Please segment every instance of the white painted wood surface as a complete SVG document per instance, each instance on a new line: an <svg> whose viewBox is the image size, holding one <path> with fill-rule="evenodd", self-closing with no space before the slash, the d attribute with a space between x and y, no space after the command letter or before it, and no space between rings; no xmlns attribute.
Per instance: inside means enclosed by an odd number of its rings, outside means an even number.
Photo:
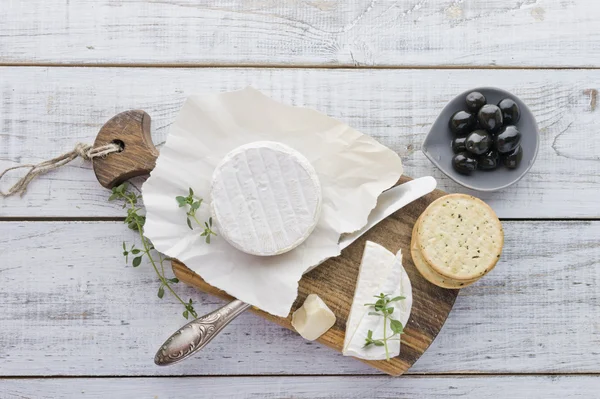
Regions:
<svg viewBox="0 0 600 399"><path fill-rule="evenodd" d="M395 399L399 398L408 399L458 398L465 399L553 399L576 398L587 399L597 397L600 377L596 376L490 376L472 377L443 376L426 378L415 376L408 376L397 378L374 376L368 377L364 376L332 377L295 376L291 377L171 378L139 378L67 379L15 379L0 381L2 399L22 399L26 398L47 399L73 398L77 397L105 399L157 398L164 399L180 399L204 397L214 399L274 398L316 399Z"/></svg>
<svg viewBox="0 0 600 399"><path fill-rule="evenodd" d="M71 149L77 141L91 143L102 124L117 113L132 108L144 108L152 117L155 143L161 143L185 98L188 94L240 89L250 84L285 103L311 107L331 115L376 138L403 156L406 174L413 176L432 175L438 179L440 187L451 192L469 192L448 179L427 160L420 150L421 142L435 119L448 100L463 91L476 86L498 86L513 92L528 104L537 119L542 134L538 158L530 173L515 186L496 193L474 193L491 204L501 218L600 218L600 140L593 139L600 128L600 108L590 102L600 88L600 70L345 70L309 69L258 69L86 68L0 68L0 169L21 164L39 162ZM66 217L121 216L122 212L106 201L107 191L99 186L88 164L79 160L34 182L26 197L0 200L0 217ZM20 173L16 170L0 183L5 191Z"/></svg>
<svg viewBox="0 0 600 399"><path fill-rule="evenodd" d="M324 0L221 0L210 2L193 2L178 0L145 1L85 0L70 1L58 0L3 0L0 15L0 63L28 64L34 63L78 64L249 65L422 66L550 66L571 67L597 66L600 62L600 30L596 27L600 16L600 6L596 0L401 0L362 0L346 1Z"/></svg>
<svg viewBox="0 0 600 399"><path fill-rule="evenodd" d="M600 295L600 143L596 138L600 125L598 93L600 82L600 3L592 0L251 0L196 2L177 0L29 0L3 0L0 5L0 169L26 163L36 163L71 149L77 141L90 143L105 120L126 109L141 108L152 114L154 142L161 143L187 94L231 90L253 85L279 101L318 109L380 140L403 156L407 175L433 174L445 191L466 192L433 168L419 150L425 133L447 101L458 93L477 86L497 86L515 93L531 107L541 130L540 154L530 173L518 184L499 193L479 194L506 220L506 245L501 264L483 280L463 290L440 336L406 376L397 379L374 375L376 371L248 313L241 316L206 349L187 363L158 369L151 361L158 345L184 321L173 298L156 298L157 282L150 267L125 267L119 250L121 242L135 237L120 221L99 221L97 217L120 218L123 211L106 200L107 192L98 185L89 165L79 160L34 182L25 197L0 200L0 398L180 398L204 396L216 398L450 398L597 398L600 385L600 325L597 318ZM178 292L203 304L197 308L207 312L223 303L183 285ZM18 171L0 183L4 191L19 175Z"/></svg>
<svg viewBox="0 0 600 399"><path fill-rule="evenodd" d="M0 324L1 328L0 376L66 376L331 374L369 374L377 372L362 363L315 343L305 341L295 334L249 313L242 315L208 347L189 361L165 369L153 365L154 353L162 342L184 322L179 305L167 295L161 300L154 295L158 287L153 270L146 264L137 269L124 265L121 241L132 241L135 235L121 222L3 222L0 240L0 275L2 279ZM495 270L473 286L463 289L440 335L409 373L600 373L600 325L597 318L600 293L600 222L517 221L505 223L506 239L504 255ZM185 296L201 303L197 308L201 314L215 308L222 303L191 288L179 287Z"/></svg>

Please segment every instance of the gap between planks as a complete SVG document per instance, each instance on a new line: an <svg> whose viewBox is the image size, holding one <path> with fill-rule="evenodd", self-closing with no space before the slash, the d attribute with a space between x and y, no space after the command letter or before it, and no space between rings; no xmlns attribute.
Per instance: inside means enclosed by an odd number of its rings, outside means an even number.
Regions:
<svg viewBox="0 0 600 399"><path fill-rule="evenodd" d="M2 216L0 219L0 223L3 222L124 222L126 217L114 216L116 217L65 217L61 216L55 217L29 217L19 216L15 217L7 216ZM593 217L579 218L575 217L573 218L498 218L502 221L509 222L587 222L600 221L600 217Z"/></svg>
<svg viewBox="0 0 600 399"><path fill-rule="evenodd" d="M320 377L325 378L329 377L342 378L356 378L356 377L377 379L383 377L393 379L405 377L426 379L429 378L449 378L460 377L477 378L500 377L569 377L573 376L580 377L600 377L600 373L557 372L537 373L480 373L474 372L470 373L466 372L458 373L412 373L408 372L400 376L396 377L383 374L249 374L193 375L189 374L183 375L176 374L170 375L100 375L96 376L84 375L32 375L0 376L0 381L5 380L25 380L48 379L62 379L66 380L77 379L112 379L116 378L129 379L143 379L147 378L158 379L184 378L205 379L253 378L272 378L274 379L286 377L311 378Z"/></svg>
<svg viewBox="0 0 600 399"><path fill-rule="evenodd" d="M262 64L242 63L220 64L190 63L65 63L54 63L50 62L34 63L6 62L0 62L0 67L35 67L72 68L144 68L148 69L161 68L184 69L188 68L207 69L300 69L363 70L462 70L466 69L475 70L599 70L600 66L526 66L494 65L471 65L467 64L461 65L364 65L342 64L331 65L313 64Z"/></svg>

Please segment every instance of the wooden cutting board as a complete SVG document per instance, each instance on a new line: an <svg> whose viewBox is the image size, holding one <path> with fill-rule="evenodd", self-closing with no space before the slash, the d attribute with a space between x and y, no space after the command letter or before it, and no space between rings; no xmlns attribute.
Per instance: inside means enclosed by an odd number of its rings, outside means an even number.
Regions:
<svg viewBox="0 0 600 399"><path fill-rule="evenodd" d="M354 294L358 270L366 240L374 241L395 253L401 249L403 256L403 264L410 278L413 291L413 304L410 318L404 330L400 356L387 361L364 361L370 365L391 375L400 375L410 368L427 349L440 331L454 303L459 290L447 290L431 284L421 276L413 264L410 253L411 230L417 218L432 201L446 194L439 189L403 208L380 223L343 251L341 255L327 261L303 277L299 285L299 295L292 308L292 312L301 306L307 295L313 293L318 294L337 316L336 324L317 340L341 353L343 345L346 323ZM111 119L100 131L95 142L95 147L114 142L119 143L123 149L120 153L113 154L101 159L94 159L94 170L98 179L103 186L110 188L132 177L147 174L153 169L158 154L150 138L150 117L144 111L126 111ZM233 298L224 292L208 284L198 275L178 261L172 261L173 272L181 281L229 301ZM276 317L253 307L253 312L292 331L291 314L286 318ZM412 179L403 175L398 184Z"/></svg>

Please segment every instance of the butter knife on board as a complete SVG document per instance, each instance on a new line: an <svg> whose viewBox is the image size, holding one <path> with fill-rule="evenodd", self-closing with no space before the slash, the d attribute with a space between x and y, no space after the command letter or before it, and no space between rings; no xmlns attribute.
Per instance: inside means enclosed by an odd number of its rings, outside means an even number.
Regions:
<svg viewBox="0 0 600 399"><path fill-rule="evenodd" d="M224 306L210 313L195 319L181 328L167 339L156 354L154 360L157 365L162 366L170 365L184 360L203 348L224 328L241 313L248 309L251 305L236 299ZM343 235L339 242L340 248L343 249L347 247L369 230L390 215L412 202L433 191L436 187L436 180L430 176L415 179L385 191L378 198L377 205L369 214L367 224L355 232ZM315 265L307 270L306 274L319 265Z"/></svg>

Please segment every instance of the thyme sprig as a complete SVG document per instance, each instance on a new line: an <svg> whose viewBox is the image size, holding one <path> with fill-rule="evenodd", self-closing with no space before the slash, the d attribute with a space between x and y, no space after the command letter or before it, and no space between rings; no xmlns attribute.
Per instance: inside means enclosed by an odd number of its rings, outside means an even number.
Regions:
<svg viewBox="0 0 600 399"><path fill-rule="evenodd" d="M390 359L388 347L388 342L392 340L400 340L400 337L403 333L403 326L401 322L392 318L391 316L394 311L394 307L389 305L394 302L406 299L402 296L397 296L390 299L389 295L382 293L380 295L374 296L378 300L374 303L368 303L364 305L373 307L374 311L369 312L368 315L378 316L382 316L384 319L383 337L380 339L373 339L373 330L368 330L364 347L367 347L371 345L385 347L386 358L389 362ZM388 336L387 327L389 319L392 335Z"/></svg>
<svg viewBox="0 0 600 399"><path fill-rule="evenodd" d="M192 189L193 188L189 188L189 195L185 197L183 196L177 196L176 199L180 207L188 207L187 211L186 213L187 217L186 221L189 228L193 230L192 220L196 222L196 224L200 226L204 229L200 236L205 237L205 242L210 244L211 235L217 235L212 229L212 216L203 224L198 220L196 216L196 212L200 207L203 201L201 198L196 198Z"/></svg>
<svg viewBox="0 0 600 399"><path fill-rule="evenodd" d="M180 282L177 278L168 278L165 273L164 261L170 261L171 259L156 251L150 240L144 236L143 231L146 220L146 217L140 213L143 208L138 205L139 200L142 196L128 190L127 182L113 188L108 201L123 200L123 209L127 208L127 214L125 221L129 228L138 232L141 245L140 249L134 244L128 246L126 242L123 242L123 255L127 264L128 264L131 255L131 264L134 268L140 266L144 257L148 259L158 277L160 284L158 289L157 296L162 299L167 290L184 306L183 316L187 319L191 316L197 318L198 316L194 308L192 299L185 301L173 289L172 285ZM198 204L195 208L192 215L196 222L195 212L200 206L202 199L193 201ZM193 196L193 192L190 188L190 195Z"/></svg>

